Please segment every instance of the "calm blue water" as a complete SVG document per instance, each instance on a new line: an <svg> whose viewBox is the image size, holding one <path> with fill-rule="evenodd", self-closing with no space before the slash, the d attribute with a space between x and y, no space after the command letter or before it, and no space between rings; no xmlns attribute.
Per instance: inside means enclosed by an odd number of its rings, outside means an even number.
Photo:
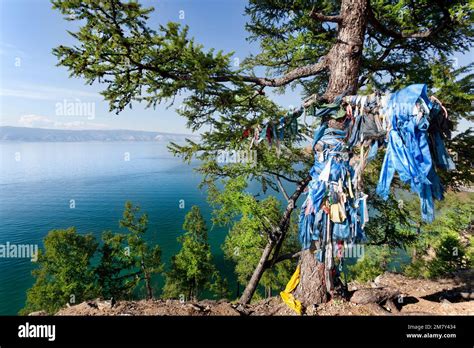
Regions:
<svg viewBox="0 0 474 348"><path fill-rule="evenodd" d="M79 233L92 233L99 237L102 231L108 229L117 231L125 201L130 200L149 214L149 239L161 246L165 263L179 248L175 238L181 234L185 214L192 205L199 205L204 215L209 221L210 209L206 202L206 193L197 188L201 178L187 165L167 152L166 144L159 143L0 143L0 244L12 243L21 244L41 244L49 230L75 226ZM35 281L31 275L34 264L28 259L0 258L0 315L14 315L24 306L26 291ZM226 231L221 228L213 228L209 222L209 237L216 262L227 277L231 276L231 265L225 263L220 246L224 239ZM180 199L185 201L185 210L179 207ZM75 209L70 208L70 199L75 200Z"/></svg>

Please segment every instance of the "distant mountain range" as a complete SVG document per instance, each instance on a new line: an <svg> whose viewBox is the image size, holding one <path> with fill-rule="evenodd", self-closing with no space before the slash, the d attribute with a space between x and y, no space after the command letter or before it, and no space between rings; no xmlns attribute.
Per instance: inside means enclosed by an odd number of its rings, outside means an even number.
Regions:
<svg viewBox="0 0 474 348"><path fill-rule="evenodd" d="M126 130L66 130L38 128L20 127L2 126L0 129L0 141L44 142L77 142L100 141L104 142L125 141L140 141L181 142L188 138L194 141L199 141L200 135L192 135L158 132Z"/></svg>

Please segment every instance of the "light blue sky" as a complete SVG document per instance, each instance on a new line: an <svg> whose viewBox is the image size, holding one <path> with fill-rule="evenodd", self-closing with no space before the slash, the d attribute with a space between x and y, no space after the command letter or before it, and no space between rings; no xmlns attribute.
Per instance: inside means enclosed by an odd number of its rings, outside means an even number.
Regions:
<svg viewBox="0 0 474 348"><path fill-rule="evenodd" d="M0 125L23 126L31 126L47 128L92 129L126 129L189 133L185 126L185 120L174 112L174 107L167 109L164 105L153 109L147 109L135 103L132 111L128 109L117 115L108 112L108 105L98 93L101 89L100 85L87 86L81 79L70 78L66 68L55 66L56 58L51 53L51 49L61 44L70 44L74 42L65 30L73 30L77 24L64 20L58 11L53 11L49 0L0 0ZM246 41L244 8L247 1L241 0L151 0L141 1L145 5L153 5L155 9L150 21L150 26L155 27L160 23L172 21L190 25L190 34L207 48L215 47L226 52L234 51L237 58L242 59L250 53L258 53L258 46ZM86 107L94 106L94 117L89 113L79 116L70 116L56 112L59 104L64 104L64 100ZM275 98L281 106L299 105L300 99L297 93L289 91L286 95ZM458 63L463 66L473 59L468 55L458 56ZM180 19L180 11L184 11L184 19Z"/></svg>

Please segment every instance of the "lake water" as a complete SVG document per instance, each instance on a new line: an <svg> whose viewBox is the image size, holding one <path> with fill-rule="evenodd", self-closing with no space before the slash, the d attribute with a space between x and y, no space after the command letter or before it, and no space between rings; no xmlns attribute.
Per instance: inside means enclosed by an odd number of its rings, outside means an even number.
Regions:
<svg viewBox="0 0 474 348"><path fill-rule="evenodd" d="M5 142L0 144L0 245L11 244L38 244L41 248L43 239L50 230L75 226L79 234L91 233L99 238L103 230L119 231L118 222L122 216L124 205L127 200L139 205L149 216L149 230L147 234L150 242L160 244L164 263L168 265L171 257L180 250L176 238L183 233L182 226L185 215L193 205L198 205L208 222L209 238L216 265L229 282L231 291L236 295L237 288L232 264L224 260L221 245L228 231L224 228L210 225L211 210L206 201L206 192L197 188L202 178L193 169L196 164L187 165L167 151L165 143L156 142L38 143L23 143ZM27 290L35 283L30 271L36 266L29 258L0 258L0 315L15 315L24 306ZM159 296L164 278L158 277L154 294ZM410 261L405 252L400 252L403 262ZM255 193L258 189L257 185L250 185L249 190ZM180 208L180 201L184 201L184 209ZM349 258L347 265L356 261ZM71 208L71 199L76 207ZM287 187L289 193L292 187Z"/></svg>
<svg viewBox="0 0 474 348"><path fill-rule="evenodd" d="M92 233L98 237L106 229L118 231L118 222L122 215L124 205L127 200L139 205L149 216L149 239L161 246L165 263L180 249L175 237L181 234L185 215L192 205L198 205L209 223L209 237L215 260L221 270L228 278L232 277L232 266L224 261L221 246L227 230L210 226L210 209L206 201L206 193L198 188L200 176L192 170L192 165L183 164L179 158L175 158L166 150L166 144L157 142L91 143L0 143L0 244L41 244L49 230L75 226L79 233ZM0 258L0 315L15 315L24 305L27 290L34 282L31 272L34 266L30 259ZM184 200L185 208L180 208L180 200ZM75 204L75 208L71 208L71 199Z"/></svg>

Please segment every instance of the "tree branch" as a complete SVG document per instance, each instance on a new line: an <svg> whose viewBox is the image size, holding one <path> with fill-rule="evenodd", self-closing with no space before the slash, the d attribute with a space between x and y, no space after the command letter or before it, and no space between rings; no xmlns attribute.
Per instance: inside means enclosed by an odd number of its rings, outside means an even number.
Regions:
<svg viewBox="0 0 474 348"><path fill-rule="evenodd" d="M229 82L236 79L239 79L245 82L250 82L265 87L281 87L297 79L312 76L326 69L327 67L327 63L326 56L323 56L319 62L301 67L296 68L281 77L275 78L266 78L262 77L238 75L236 76L216 76L211 78L216 82ZM169 72L164 70L159 67L153 66L149 64L144 64L140 62L133 61L131 57L131 49L125 37L121 25L117 22L115 4L112 1L112 17L109 16L127 51L130 60L139 67L145 69L153 71L158 73L165 78L170 78L176 80L188 80L190 76L184 76L174 75Z"/></svg>
<svg viewBox="0 0 474 348"><path fill-rule="evenodd" d="M324 55L317 63L295 68L281 77L273 78L269 78L244 75L232 75L214 76L210 78L215 82L228 82L238 80L253 83L259 86L266 87L280 87L288 84L298 79L313 76L325 70L328 66L327 59ZM182 75L184 76L174 75L158 67L147 64L143 64L139 62L133 62L140 67L147 70L153 71L161 75L162 77L177 80L185 81L190 79L190 76Z"/></svg>
<svg viewBox="0 0 474 348"><path fill-rule="evenodd" d="M272 171L266 170L264 170L264 173L267 173L283 179L289 182L295 183L299 183L300 181L301 180L293 179L292 179L282 174L277 173Z"/></svg>
<svg viewBox="0 0 474 348"><path fill-rule="evenodd" d="M331 22L340 24L342 21L342 16L340 15L325 15L321 13L317 12L315 12L314 7L310 13L310 17L316 20L324 22Z"/></svg>
<svg viewBox="0 0 474 348"><path fill-rule="evenodd" d="M313 94L306 98L303 102L303 107L306 108L307 108L313 104L319 101L320 99L320 98L317 94Z"/></svg>
<svg viewBox="0 0 474 348"><path fill-rule="evenodd" d="M102 5L84 4L78 5L82 10L90 12L88 17L92 16L91 12L100 13L100 18L106 25L111 27L113 31L118 37L120 42L120 46L124 49L124 53L131 63L145 75L147 70L156 73L164 80L168 79L174 81L191 81L194 75L184 71L173 71L155 63L147 57L137 59L138 55L134 54L135 48L130 39L137 35L141 35L144 33L134 33L130 38L126 34L127 32L126 23L120 19L120 9L116 7L122 3L113 0L109 9L104 8ZM252 83L261 87L280 87L288 84L298 79L313 76L328 68L326 56L323 56L318 62L295 68L280 77L270 78L235 73L228 71L216 72L209 77L209 81L217 83L227 83L225 82L237 83L241 82ZM141 29L147 30L142 24ZM106 70L105 73L111 73Z"/></svg>
<svg viewBox="0 0 474 348"><path fill-rule="evenodd" d="M278 256L277 259L273 260L274 259L269 260L265 263L265 267L267 268L270 267L275 264L283 261L300 257L302 251L297 251L299 252L292 253L288 253Z"/></svg>
<svg viewBox="0 0 474 348"><path fill-rule="evenodd" d="M361 77L358 84L358 88L361 88L369 76L376 71L378 71L380 67L382 62L386 59L391 52L396 46L399 41L398 39L393 39L388 46L386 46L384 51L382 53L376 60L369 68L369 72L365 75Z"/></svg>
<svg viewBox="0 0 474 348"><path fill-rule="evenodd" d="M280 190L287 202L288 200L289 202L289 197L286 191L281 182L280 178L277 176L275 176L279 190Z"/></svg>
<svg viewBox="0 0 474 348"><path fill-rule="evenodd" d="M450 17L449 12L446 8L442 7L443 17L440 23L436 27L429 29L409 34L401 32L388 28L381 23L376 17L374 13L372 8L369 3L367 10L368 21L374 28L376 30L382 34L391 37L395 39L408 39L412 38L417 39L424 39L429 38L434 36L447 26L451 21Z"/></svg>
<svg viewBox="0 0 474 348"><path fill-rule="evenodd" d="M297 200L306 188L312 178L309 174L304 179L300 181L298 186L294 193L289 198L287 207L285 211L281 220L279 228L281 232L279 236L273 253L272 260L276 261L286 236L290 222L292 212L295 208Z"/></svg>
<svg viewBox="0 0 474 348"><path fill-rule="evenodd" d="M298 79L315 75L323 71L327 68L327 61L326 56L323 56L318 63L296 68L282 76L277 78L267 78L252 76L244 76L240 75L234 76L216 76L212 78L215 82L228 82L237 79L239 79L245 82L251 82L256 84L260 86L275 87L280 87L292 82L293 81Z"/></svg>

